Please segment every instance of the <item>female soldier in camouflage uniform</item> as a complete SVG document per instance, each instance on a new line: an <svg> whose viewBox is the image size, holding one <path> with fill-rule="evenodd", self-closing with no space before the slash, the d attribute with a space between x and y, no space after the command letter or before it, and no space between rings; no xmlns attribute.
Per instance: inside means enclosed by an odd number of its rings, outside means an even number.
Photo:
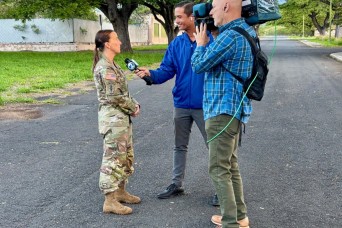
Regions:
<svg viewBox="0 0 342 228"><path fill-rule="evenodd" d="M121 43L116 33L112 30L101 30L96 34L95 41L96 47L94 53L93 73L99 102L98 121L99 119L99 131L104 140L104 151L102 163L100 170L99 186L101 191L105 194L105 201L103 207L104 213L127 214L132 213L132 209L120 203L140 203L140 198L129 194L125 190L127 179L133 172L133 159L132 124L130 118L139 115L140 109L138 102L129 95L127 81L122 70L114 61L114 57L120 53L120 47Z"/></svg>

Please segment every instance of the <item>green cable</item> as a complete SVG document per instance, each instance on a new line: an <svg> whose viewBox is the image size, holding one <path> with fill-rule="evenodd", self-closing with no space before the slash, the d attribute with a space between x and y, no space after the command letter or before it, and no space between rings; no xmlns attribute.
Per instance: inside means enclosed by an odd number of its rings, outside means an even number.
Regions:
<svg viewBox="0 0 342 228"><path fill-rule="evenodd" d="M243 96L239 105L236 112L235 113L231 119L225 127L218 133L209 140L206 142L208 143L215 139L216 138L222 133L226 130L235 117L242 104L243 100L245 97L248 91L256 78L255 76L253 80L250 84L246 91L246 92L243 93Z"/></svg>
<svg viewBox="0 0 342 228"><path fill-rule="evenodd" d="M274 55L276 47L277 36L277 32L276 21L274 21L274 29L275 27L274 32L275 35L274 44L271 55L269 59L269 63L267 64L271 64L272 58L273 60L273 55Z"/></svg>
<svg viewBox="0 0 342 228"><path fill-rule="evenodd" d="M221 131L211 138L212 139L207 140L207 143L209 143L216 138L226 130L233 120L237 114L242 104L245 97L251 86L257 77L256 76L258 75L256 75L253 80L248 87L246 91L247 92L243 92L243 96L237 109L237 110L231 119L227 124ZM273 49L270 57L269 60L268 64L270 64L272 59L275 52L277 36L276 23L276 21L274 21L275 29L275 36Z"/></svg>

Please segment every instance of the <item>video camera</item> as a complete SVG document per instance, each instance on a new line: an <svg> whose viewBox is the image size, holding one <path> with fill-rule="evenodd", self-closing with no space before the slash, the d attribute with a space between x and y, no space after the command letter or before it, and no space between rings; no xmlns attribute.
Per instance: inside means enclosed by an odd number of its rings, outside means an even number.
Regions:
<svg viewBox="0 0 342 228"><path fill-rule="evenodd" d="M199 26L202 22L203 23L207 24L207 30L209 31L216 30L217 28L214 24L214 20L211 16L210 18L209 12L210 12L212 8L212 4L210 3L200 3L193 6L193 14L195 18L195 26Z"/></svg>
<svg viewBox="0 0 342 228"><path fill-rule="evenodd" d="M137 62L132 59L125 58L127 59L123 60L125 61L126 65L127 68L131 71L139 70L138 66L139 66ZM145 80L147 86L148 85L152 85L153 83L152 78L148 76L145 76L141 79Z"/></svg>
<svg viewBox="0 0 342 228"><path fill-rule="evenodd" d="M278 1L274 0L242 0L242 10L241 14L243 18L245 18L246 23L251 26L264 23L268 21L276 20L282 17L281 16L279 10ZM209 2L205 3L200 3L193 6L193 14L195 18L195 24L197 27L201 23L207 23L207 30L211 31L218 29L215 27L213 18L211 18L209 14L212 8L212 4Z"/></svg>

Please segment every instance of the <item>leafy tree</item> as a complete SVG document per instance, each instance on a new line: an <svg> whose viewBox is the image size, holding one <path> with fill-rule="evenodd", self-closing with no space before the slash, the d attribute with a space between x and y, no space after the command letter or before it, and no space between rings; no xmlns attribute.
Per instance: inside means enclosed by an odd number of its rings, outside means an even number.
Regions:
<svg viewBox="0 0 342 228"><path fill-rule="evenodd" d="M333 22L337 25L341 25L342 23L342 1L338 0L331 0L332 2L332 9L335 13L333 17ZM329 6L330 6L330 0L319 0L323 3Z"/></svg>
<svg viewBox="0 0 342 228"><path fill-rule="evenodd" d="M298 29L301 28L302 20L303 15L310 18L310 22L312 26L317 29L320 34L324 35L327 29L329 28L330 24L329 17L330 19L330 13L329 8L330 0L288 0L286 3L280 6L282 13L283 18L279 22L285 25L293 26ZM337 3L338 0L332 0L336 6L335 9L342 3ZM334 13L334 18L338 19L338 13ZM312 27L307 22L306 23L306 27Z"/></svg>
<svg viewBox="0 0 342 228"><path fill-rule="evenodd" d="M149 15L151 12L149 8L145 6L141 5L139 5L137 9L134 11L133 12L130 18L129 23L130 24L141 24L145 22L145 16Z"/></svg>
<svg viewBox="0 0 342 228"><path fill-rule="evenodd" d="M129 19L132 14L137 8L139 4L148 7L157 21L161 23L165 30L170 44L178 30L174 25L174 5L181 0L76 0L72 1L66 0L3 0L0 4L0 9L6 17L18 19L25 21L40 16L55 19L86 18L90 17L93 8L97 8L104 13L112 24L119 37L122 42L122 50L132 52L128 30ZM163 20L158 17L159 14L163 19ZM199 2L202 0L195 0Z"/></svg>
<svg viewBox="0 0 342 228"><path fill-rule="evenodd" d="M142 0L143 2L141 3L149 8L157 21L161 23L165 30L168 38L168 42L170 43L178 33L178 27L175 27L174 22L174 8L176 4L185 0ZM206 2L207 2L207 0L187 0L195 3ZM161 15L163 19L158 18L158 15Z"/></svg>
<svg viewBox="0 0 342 228"><path fill-rule="evenodd" d="M63 20L73 18L85 18L85 15L92 15L94 7L100 9L107 17L113 26L114 30L117 32L119 37L122 42L122 50L132 52L128 30L128 21L132 13L139 5L133 0L75 0L71 1L67 0L4 0L0 2L0 9L6 10L1 14L8 18L12 18L24 21L39 17L44 17L54 19L59 19Z"/></svg>
<svg viewBox="0 0 342 228"><path fill-rule="evenodd" d="M168 39L168 43L169 43L174 39L176 31L175 29L174 22L174 7L176 3L180 2L180 0L144 0L141 4L149 8L154 16L154 17L164 28L166 32ZM158 15L162 15L163 20L161 20L158 16Z"/></svg>
<svg viewBox="0 0 342 228"><path fill-rule="evenodd" d="M133 0L103 0L98 7L106 16L109 20L113 26L115 31L117 32L119 38L122 42L121 49L125 52L132 52L132 49L128 29L128 25L129 19L133 12L138 7L138 3Z"/></svg>
<svg viewBox="0 0 342 228"><path fill-rule="evenodd" d="M300 9L292 5L283 5L285 6L280 6L280 10L282 17L277 22L278 25L281 25L286 27L287 28L283 31L279 31L282 32L286 35L302 35L303 29L303 15L304 17L304 29L305 35L313 35L314 33L314 27L312 22L308 16Z"/></svg>
<svg viewBox="0 0 342 228"><path fill-rule="evenodd" d="M12 18L25 21L38 17L42 17L56 19L68 19L72 17L86 19L95 19L96 15L92 9L93 4L86 0L74 0L76 1L60 0L55 1L49 0L44 1L42 0L4 0L0 2L0 8L3 9L1 13L1 18Z"/></svg>

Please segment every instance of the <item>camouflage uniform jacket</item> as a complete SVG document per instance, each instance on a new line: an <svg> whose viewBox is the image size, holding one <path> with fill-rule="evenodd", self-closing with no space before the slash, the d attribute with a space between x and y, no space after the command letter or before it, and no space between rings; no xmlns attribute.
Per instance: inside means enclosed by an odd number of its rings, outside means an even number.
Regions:
<svg viewBox="0 0 342 228"><path fill-rule="evenodd" d="M116 127L120 127L129 126L130 122L130 115L136 111L136 105L138 105L137 101L129 95L128 84L126 78L122 69L118 65L102 56L96 65L94 69L94 79L97 90L97 94L99 102L99 111L98 115L99 121L99 130L100 134L105 134L111 129Z"/></svg>

